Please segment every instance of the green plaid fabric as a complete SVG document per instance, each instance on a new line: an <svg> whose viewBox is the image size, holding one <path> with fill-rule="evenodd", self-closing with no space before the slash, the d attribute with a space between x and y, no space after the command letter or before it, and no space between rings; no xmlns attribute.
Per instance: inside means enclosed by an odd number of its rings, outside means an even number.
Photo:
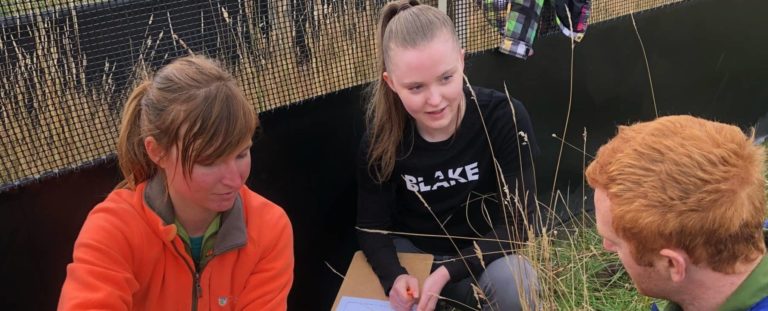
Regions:
<svg viewBox="0 0 768 311"><path fill-rule="evenodd" d="M565 35L573 38L575 41L580 42L586 30L591 9L590 1L586 0L577 1L579 0L555 0L554 5L556 16L555 21L558 26Z"/></svg>
<svg viewBox="0 0 768 311"><path fill-rule="evenodd" d="M503 35L498 49L503 53L525 59L533 54L532 45L535 39L538 29L541 11L545 0L477 0L477 4L482 8L486 19ZM558 13L555 18L563 33L574 38L576 41L580 41L586 29L590 10L590 4L588 0L551 0L552 5ZM573 23L566 20L569 15ZM572 31L570 24L574 26Z"/></svg>

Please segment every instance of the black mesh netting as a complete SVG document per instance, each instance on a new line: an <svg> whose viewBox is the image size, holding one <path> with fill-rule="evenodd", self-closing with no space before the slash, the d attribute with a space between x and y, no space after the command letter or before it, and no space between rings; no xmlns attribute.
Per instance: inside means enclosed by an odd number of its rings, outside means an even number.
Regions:
<svg viewBox="0 0 768 311"><path fill-rule="evenodd" d="M0 192L36 179L104 160L113 155L122 104L133 86L153 70L175 58L192 52L212 56L227 64L259 112L371 81L375 75L374 33L378 11L386 1L381 0L102 0L2 0L0 8ZM494 0L459 0L443 2L448 14L454 19L461 40L468 53L496 48L500 40L499 31L487 21L490 16L507 13L484 10L481 3ZM679 0L605 0L592 2L591 23L674 2ZM559 31L552 21L552 8L545 2L538 35ZM431 0L423 3L436 6L443 1Z"/></svg>

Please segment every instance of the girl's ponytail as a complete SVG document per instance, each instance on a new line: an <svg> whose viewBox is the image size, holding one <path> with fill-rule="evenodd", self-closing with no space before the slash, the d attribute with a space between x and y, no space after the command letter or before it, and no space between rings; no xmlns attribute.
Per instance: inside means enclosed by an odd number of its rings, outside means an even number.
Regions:
<svg viewBox="0 0 768 311"><path fill-rule="evenodd" d="M392 20L398 13L421 4L416 0L402 0L388 3L380 11L379 27L376 40L378 45L377 52L378 80L371 85L370 92L371 103L366 112L366 119L369 125L367 134L370 142L368 149L369 173L378 182L382 182L390 178L395 163L397 147L402 139L407 117L406 113L399 98L381 77L386 70L387 52L389 42L385 42L385 35L387 27Z"/></svg>
<svg viewBox="0 0 768 311"><path fill-rule="evenodd" d="M391 20L399 13L410 8L420 5L420 2L417 0L403 0L389 3L382 8L379 14L380 15L379 24L378 35L376 39L379 44L378 52L380 57L385 48L381 44L383 43L384 39L385 32Z"/></svg>

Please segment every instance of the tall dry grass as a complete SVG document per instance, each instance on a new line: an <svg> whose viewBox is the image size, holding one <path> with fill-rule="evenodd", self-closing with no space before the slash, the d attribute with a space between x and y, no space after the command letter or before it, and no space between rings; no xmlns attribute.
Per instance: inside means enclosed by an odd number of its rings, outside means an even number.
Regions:
<svg viewBox="0 0 768 311"><path fill-rule="evenodd" d="M77 5L81 5L101 3L110 0L4 0L0 5L0 17L5 16L20 15L32 13L42 10L57 10L63 8L68 8Z"/></svg>
<svg viewBox="0 0 768 311"><path fill-rule="evenodd" d="M583 190L581 194L581 212L575 216L572 211L577 208L571 205L573 201L563 197L559 189L555 188L563 148L567 146L582 150L582 172L587 161L585 128L583 146L579 148L562 140L550 197L547 203L538 201L535 189L529 189L530 193L509 193L510 186L502 179L498 189L504 189L500 204L505 213L512 213L523 210L527 200L536 200L537 211L536 220L522 219L521 224L527 228L529 238L518 253L531 261L537 271L540 288L533 307L524 303L524 310L647 310L652 302L651 298L640 295L634 287L616 254L603 250L602 239L596 232L594 221L585 209L587 197ZM467 25L485 29L486 38L477 39L468 36L463 43L469 51L490 48L482 45L492 41L490 34L496 34L489 25L460 21L456 23L460 27ZM621 7L621 12L628 13L672 2L668 1L658 1L643 5L636 5L629 10ZM571 58L569 94L573 92L573 69L575 42L571 39ZM573 96L569 96L568 109L561 137L566 137ZM477 285L472 287L481 301L486 296ZM457 305L463 309L479 310L480 306ZM380 231L385 234L412 235L406 232L392 232ZM446 233L439 236L446 239L467 238L451 236ZM476 256L482 260L485 255L476 247ZM558 216L560 210L565 210L567 220ZM478 10L474 10L475 21L483 13ZM496 240L501 244L510 244L514 241ZM431 211L429 204L422 199L425 208ZM470 16L467 11L459 12L465 16ZM639 32L635 27L636 36L641 40ZM613 18L607 14L599 18ZM586 189L582 178L581 189ZM651 70L648 66L649 81L651 76ZM478 277L473 276L475 285ZM520 284L524 280L514 280ZM531 163L535 162L531 155ZM600 9L599 3L594 4ZM499 170L496 175L502 175ZM654 110L656 105L654 97Z"/></svg>
<svg viewBox="0 0 768 311"><path fill-rule="evenodd" d="M119 115L108 107L120 107L126 93L136 81L128 81L128 89L116 89L111 75L117 59L103 63L104 73L99 83L88 83L85 78L86 55L80 53L76 5L95 3L102 0L45 1L45 5L68 9L58 11L43 7L41 2L15 0L0 7L16 9L6 13L29 13L35 22L25 29L3 28L0 50L6 61L2 64L2 107L0 118L4 131L0 135L0 156L5 160L0 171L0 185L6 185L81 165L113 154ZM235 13L222 6L216 7L216 13L231 27L220 27L215 36L219 44L219 55L237 54L238 61L231 68L243 89L259 112L369 82L376 77L374 37L379 7L369 0L363 10L354 7L354 1L340 1L324 6L322 0L306 2L312 6L303 9L307 17L305 37L309 53L307 61L300 61L296 50L291 8L288 0L270 1L271 32L261 33L253 1L241 1ZM498 42L498 32L485 22L482 10L471 1L455 2L453 12L464 45L469 53L494 48ZM147 35L142 45L146 45L147 59L154 59L152 46L156 47L161 40L170 40L193 53L184 43L190 40L173 33L172 16L168 17L170 31ZM618 14L626 14L615 1L594 1L593 22ZM675 0L628 1L632 10L641 10L673 2ZM35 49L31 51L20 47L18 33L30 30L35 42ZM135 67L146 72L151 69L136 55ZM65 27L56 25L57 14L68 14ZM437 0L428 0L425 4L436 5ZM43 17L42 8L50 13ZM143 74L133 73L134 78Z"/></svg>
<svg viewBox="0 0 768 311"><path fill-rule="evenodd" d="M27 30L31 35L35 47L32 51L23 49L10 30L3 28L0 40L0 53L4 60L0 66L0 106L3 112L0 119L3 129L0 133L0 156L3 160L0 172L0 184L6 184L47 173L55 173L60 169L77 166L109 155L114 148L110 141L115 135L117 116L108 107L117 92L114 88L111 74L114 64L108 62L104 64L105 72L98 87L86 82L84 69L87 59L79 54L79 34L76 11L72 10L71 15L63 26L58 26L50 19L45 19L34 13L34 23L26 29L15 29L15 35ZM13 38L9 41L2 38Z"/></svg>
<svg viewBox="0 0 768 311"><path fill-rule="evenodd" d="M70 2L65 27L57 26L58 12L43 16L39 8L33 8L30 14L35 22L24 29L1 29L4 40L0 38L0 52L5 59L2 65L2 94L0 122L5 130L0 135L0 156L5 160L0 169L0 184L4 186L70 168L113 154L120 109L127 93L142 79L150 74L152 69L147 62L156 58L156 50L161 41L172 40L174 45L190 54L201 52L188 48L189 39L174 32L172 16L152 16L148 19L147 28L161 18L168 18L168 28L158 33L145 32L138 55L132 55L134 69L125 89L116 90L112 78L115 62L104 63L104 75L99 83L88 82L84 74L88 56L81 54L77 15L74 2ZM258 112L369 82L375 75L375 53L373 35L376 26L378 7L368 4L365 10L354 9L353 3L342 2L334 7L324 6L320 0L314 1L314 11L304 13L313 15L305 31L309 55L308 62L299 62L294 43L295 36L288 0L271 1L272 30L263 34L254 16L257 12L252 1L239 2L238 12L232 12L220 5L214 8L217 18L226 23L213 34L220 47L212 57L225 57L234 54L237 58L230 68ZM19 36L24 31L31 31L35 45L33 49L23 48Z"/></svg>
<svg viewBox="0 0 768 311"><path fill-rule="evenodd" d="M234 70L246 91L255 88L252 92L256 105L262 110L281 106L365 83L371 81L375 75L375 53L372 35L376 26L377 12L369 5L367 10L358 11L352 7L353 3L342 2L339 9L323 5L319 0L314 2L314 11L305 14L312 14L316 25L307 22L305 36L310 59L306 62L300 62L294 43L295 34L292 25L288 1L283 0L274 2L274 7L282 9L273 15L273 30L263 35L253 23L254 19L244 20L228 19L227 23L234 23L244 26L251 31L250 42L240 34L232 34L239 39L238 51L240 62ZM244 11L251 16L255 10L247 0L244 4ZM269 41L263 40L268 35Z"/></svg>
<svg viewBox="0 0 768 311"><path fill-rule="evenodd" d="M524 189L525 193L511 192L518 188L502 179L498 189L503 189L499 204L508 214L523 210L530 200L535 200L536 211L534 219L522 218L518 224L527 228L528 238L517 252L529 260L537 271L540 289L533 305L523 305L524 310L648 310L652 299L639 294L632 284L631 280L621 264L617 255L603 249L601 237L597 234L592 215L587 213L588 198L584 190L586 186L582 180L581 193L574 193L581 198L575 199L563 194L560 189L554 189L553 199L548 203L539 201L534 189ZM587 138L585 129L582 147L570 146L582 152L582 165L586 166L588 154L584 150ZM449 301L457 310L480 310L480 306L470 306ZM426 236L405 232L374 231L379 233L406 236ZM514 236L509 240L495 240L501 244L506 246L520 241L519 237ZM466 239L471 237L452 236L446 233L434 235L446 239ZM487 296L477 285L473 287L481 301ZM486 254L476 247L474 256L487 263L483 258ZM521 157L530 157L535 169L535 160L531 154L520 154ZM431 211L430 204L422 199L425 208ZM518 137L518 144L524 143L525 137ZM496 174L502 175L498 165ZM476 285L479 276L474 276ZM523 279L514 281L522 283Z"/></svg>
<svg viewBox="0 0 768 311"><path fill-rule="evenodd" d="M647 10L661 7L667 5L684 1L686 0L632 0L628 1L616 0L592 0L592 12L590 16L590 23L596 23L612 19L634 13Z"/></svg>

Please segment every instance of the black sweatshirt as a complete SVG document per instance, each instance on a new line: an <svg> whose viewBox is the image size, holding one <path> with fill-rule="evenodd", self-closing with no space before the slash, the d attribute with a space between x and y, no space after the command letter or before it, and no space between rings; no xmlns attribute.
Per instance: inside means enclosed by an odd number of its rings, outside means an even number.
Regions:
<svg viewBox="0 0 768 311"><path fill-rule="evenodd" d="M499 193L500 189L489 146L489 140L511 194L519 193L528 192L527 206L522 207L530 218L535 206L531 165L531 158L539 153L528 113L520 102L513 99L514 115L506 95L497 91L476 87L477 104L465 86L466 111L456 133L449 139L439 142L428 142L419 135L411 118L407 127L390 180L378 184L368 164L368 138L364 137L361 143L357 174L358 184L358 206L357 225L361 228L414 233L445 235L440 222L451 236L476 238L480 237L503 241L475 240L483 253L483 263L488 264L516 247L508 241L520 241L526 237L519 211L513 204L504 211L501 207ZM387 293L398 275L408 273L398 261L391 237L385 234L357 231L360 245ZM457 250L448 238L404 236L422 250L431 254L458 256ZM466 262L478 280L483 269L473 247L473 240L453 238L462 256L470 256ZM462 260L444 263L453 282L466 278L470 274ZM413 191L418 191L436 216L433 216ZM479 111L481 111L490 135L485 134Z"/></svg>

